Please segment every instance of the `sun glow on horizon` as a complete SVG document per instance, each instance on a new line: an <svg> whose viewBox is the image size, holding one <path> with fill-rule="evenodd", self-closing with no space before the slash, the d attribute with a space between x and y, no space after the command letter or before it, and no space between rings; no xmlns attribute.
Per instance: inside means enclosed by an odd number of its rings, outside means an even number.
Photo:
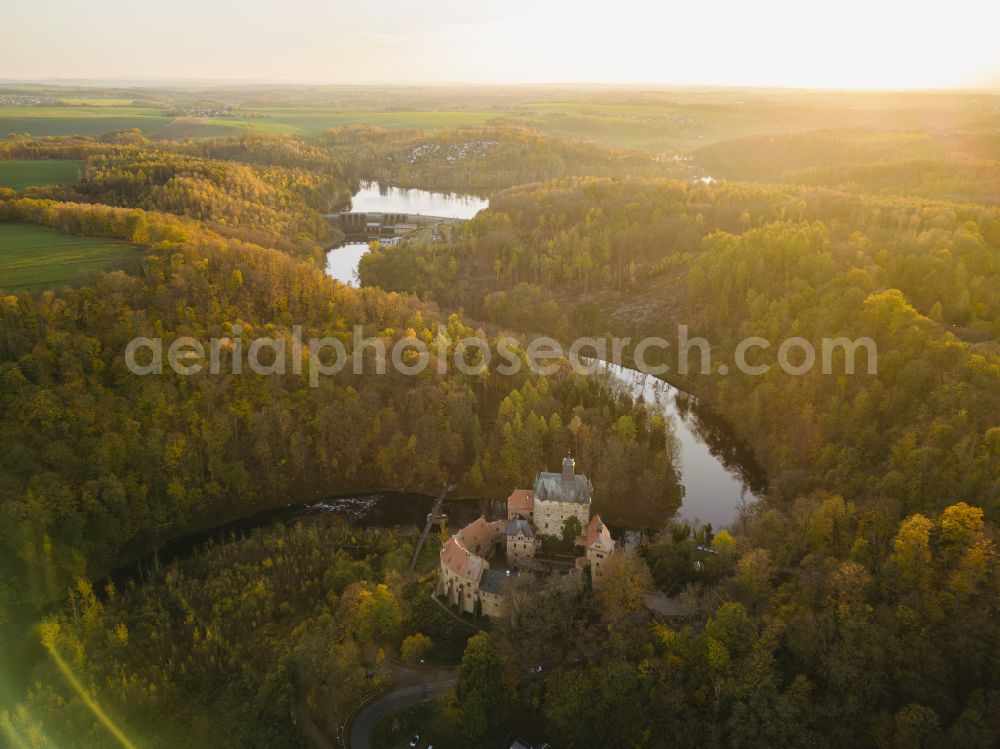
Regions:
<svg viewBox="0 0 1000 749"><path fill-rule="evenodd" d="M704 4L626 0L614 4L592 0L490 0L474 4L453 0L430 0L421 4L392 0L377 5L306 0L206 4L183 0L167 5L144 5L108 0L97 7L61 0L39 0L5 9L4 45L0 46L0 77L30 79L57 77L262 80L325 83L619 83L867 89L977 87L1000 85L1000 47L992 39L1000 25L1000 3L960 0L946 4L897 0L853 0L819 4L788 0Z"/></svg>

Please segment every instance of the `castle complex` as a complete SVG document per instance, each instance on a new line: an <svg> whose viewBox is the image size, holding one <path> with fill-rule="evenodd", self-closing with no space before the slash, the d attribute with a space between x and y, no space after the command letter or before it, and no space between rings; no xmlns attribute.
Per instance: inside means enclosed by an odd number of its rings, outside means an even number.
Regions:
<svg viewBox="0 0 1000 749"><path fill-rule="evenodd" d="M575 517L583 533L575 539L578 546L584 546L585 554L575 560L574 573L588 566L595 580L601 577L608 557L616 551L616 543L598 514L590 518L592 484L585 475L575 474L575 461L568 456L563 462L561 473L540 472L533 490L516 488L507 500L507 518L490 522L481 517L463 528L446 542L440 551L440 570L436 593L463 611L495 617L503 613L502 586L507 577L517 570L532 570L544 567L535 558L542 547L541 535L563 537L566 521ZM498 563L502 553L505 569ZM491 567L491 560L497 562L498 569Z"/></svg>

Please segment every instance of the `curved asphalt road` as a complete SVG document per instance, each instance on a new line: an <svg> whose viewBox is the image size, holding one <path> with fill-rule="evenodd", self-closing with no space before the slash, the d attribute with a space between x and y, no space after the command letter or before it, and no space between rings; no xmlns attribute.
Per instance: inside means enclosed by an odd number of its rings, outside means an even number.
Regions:
<svg viewBox="0 0 1000 749"><path fill-rule="evenodd" d="M402 707L431 699L445 690L456 687L458 682L456 677L447 680L402 687L382 696L363 709L354 720L351 727L349 739L349 749L369 749L372 731L376 722L387 712Z"/></svg>

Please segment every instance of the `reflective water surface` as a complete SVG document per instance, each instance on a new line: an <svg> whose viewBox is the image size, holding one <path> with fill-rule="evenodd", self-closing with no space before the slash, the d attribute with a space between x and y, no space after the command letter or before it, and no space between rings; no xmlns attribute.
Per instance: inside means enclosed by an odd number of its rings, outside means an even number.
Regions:
<svg viewBox="0 0 1000 749"><path fill-rule="evenodd" d="M392 187L382 187L376 183L363 183L360 191L353 196L350 211L355 212L405 213L447 218L462 219L471 218L488 205L488 199L479 196ZM358 285L357 271L361 257L370 250L367 242L349 242L330 250L327 254L326 274L348 285Z"/></svg>

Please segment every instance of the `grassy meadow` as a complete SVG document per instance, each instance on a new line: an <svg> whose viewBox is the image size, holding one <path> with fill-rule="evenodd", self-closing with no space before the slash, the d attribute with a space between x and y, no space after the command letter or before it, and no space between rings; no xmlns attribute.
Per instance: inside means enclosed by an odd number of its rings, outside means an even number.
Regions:
<svg viewBox="0 0 1000 749"><path fill-rule="evenodd" d="M12 134L29 134L35 137L69 135L83 135L96 136L117 130L137 128L148 136L155 135L175 118L164 115L159 109L142 107L90 106L46 107L42 106L0 106L0 138Z"/></svg>
<svg viewBox="0 0 1000 749"><path fill-rule="evenodd" d="M18 160L0 161L0 188L5 187L19 191L27 187L35 185L68 184L77 180L79 171L83 168L85 162L77 160L54 160Z"/></svg>
<svg viewBox="0 0 1000 749"><path fill-rule="evenodd" d="M68 236L51 229L22 224L0 224L0 287L4 292L23 291L38 291L50 288L81 283L98 271L133 266L138 262L140 249L128 243L111 239Z"/></svg>

